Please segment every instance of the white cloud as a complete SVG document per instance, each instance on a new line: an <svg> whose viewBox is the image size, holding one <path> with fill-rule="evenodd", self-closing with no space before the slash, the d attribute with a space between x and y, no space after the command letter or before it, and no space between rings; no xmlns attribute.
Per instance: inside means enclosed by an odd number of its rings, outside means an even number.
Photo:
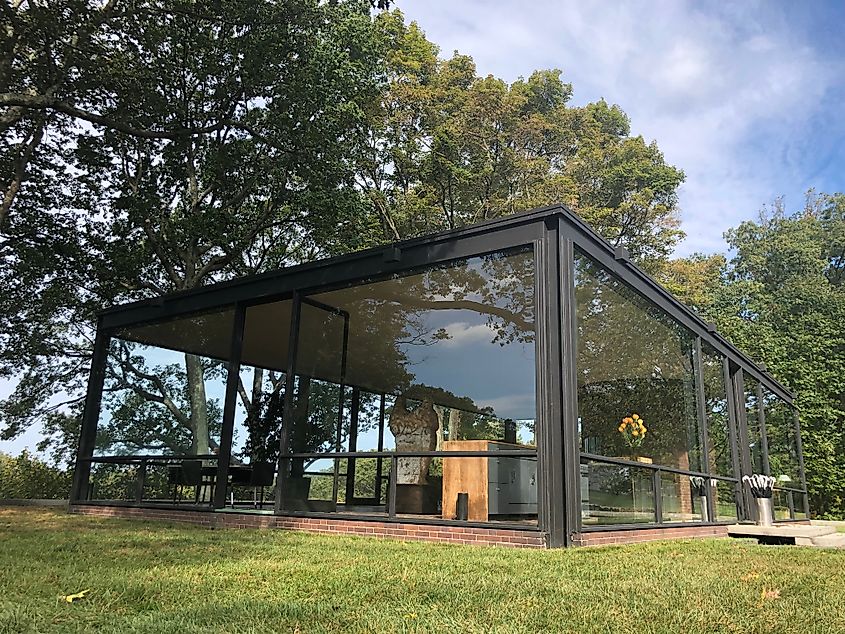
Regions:
<svg viewBox="0 0 845 634"><path fill-rule="evenodd" d="M576 104L602 98L620 105L631 116L633 133L657 140L668 161L683 169L688 177L680 192L683 225L689 236L677 252L724 250L722 233L742 220L754 217L763 204L784 193L791 208L800 204L802 191L819 183L818 175L827 168L815 150L818 136L823 139L845 133L845 123L832 119L818 120L843 86L843 65L836 57L812 48L812 34L796 28L773 5L752 3L705 5L671 1L615 4L580 0L494 3L434 1L400 5L410 19L415 19L448 56L454 48L475 58L480 74L492 73L511 81L538 68L563 68L565 80L573 82ZM821 141L829 157L835 150Z"/></svg>
<svg viewBox="0 0 845 634"><path fill-rule="evenodd" d="M486 324L471 325L465 322L454 322L443 327L449 336L438 344L445 347L459 347L469 345L480 342L485 342L489 344L495 337L496 333Z"/></svg>

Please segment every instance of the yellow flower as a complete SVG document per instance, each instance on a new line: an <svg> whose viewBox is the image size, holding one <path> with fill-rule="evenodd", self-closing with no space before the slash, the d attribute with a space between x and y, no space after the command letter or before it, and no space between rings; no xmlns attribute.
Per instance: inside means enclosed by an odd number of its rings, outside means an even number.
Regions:
<svg viewBox="0 0 845 634"><path fill-rule="evenodd" d="M636 414L633 414L632 416L633 420L638 420L639 418L640 417Z"/></svg>
<svg viewBox="0 0 845 634"><path fill-rule="evenodd" d="M624 425L620 425L618 428L619 433L620 432L624 432L625 427Z"/></svg>
<svg viewBox="0 0 845 634"><path fill-rule="evenodd" d="M638 430L636 429L635 429L631 432L633 436L638 436L639 434Z"/></svg>
<svg viewBox="0 0 845 634"><path fill-rule="evenodd" d="M630 424L634 423L633 422L632 418L628 417L627 417L623 419L623 423Z"/></svg>

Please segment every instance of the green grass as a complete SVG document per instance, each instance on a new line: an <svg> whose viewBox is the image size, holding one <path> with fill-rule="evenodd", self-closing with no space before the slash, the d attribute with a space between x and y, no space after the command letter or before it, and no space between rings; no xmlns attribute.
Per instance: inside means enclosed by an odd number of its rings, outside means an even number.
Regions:
<svg viewBox="0 0 845 634"><path fill-rule="evenodd" d="M736 633L845 632L845 552L789 547L765 547L738 540L677 541L598 548L544 551L438 545L254 530L212 530L159 523L87 518L39 509L0 509L0 632L529 632ZM88 597L70 605L58 596L90 588Z"/></svg>

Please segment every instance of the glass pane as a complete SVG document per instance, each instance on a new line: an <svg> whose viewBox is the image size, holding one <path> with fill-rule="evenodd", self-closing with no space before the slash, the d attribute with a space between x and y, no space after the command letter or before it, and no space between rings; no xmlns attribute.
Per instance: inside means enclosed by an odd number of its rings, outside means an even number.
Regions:
<svg viewBox="0 0 845 634"><path fill-rule="evenodd" d="M294 453L323 453L347 450L351 420L350 411L351 388L345 384L347 349L348 316L335 307L312 304L306 297L301 306L298 351L296 361L295 391L292 423L289 433L289 452ZM340 485L333 475L340 465L332 459L328 472L330 476L311 476L311 485L325 495L325 487L329 486L330 497L318 498L336 503ZM305 486L306 471L316 472L310 467L311 459L299 457L287 462L289 480L303 480L301 486ZM317 471L326 472L324 461L317 461L320 467ZM291 488L301 485L295 482L290 482Z"/></svg>
<svg viewBox="0 0 845 634"><path fill-rule="evenodd" d="M586 460L582 460L581 469L581 506L582 524L587 525L605 525L655 522L654 492L652 474L651 470L609 464Z"/></svg>
<svg viewBox="0 0 845 634"><path fill-rule="evenodd" d="M662 513L664 522L700 522L706 520L706 479L673 473L661 472L661 485Z"/></svg>
<svg viewBox="0 0 845 634"><path fill-rule="evenodd" d="M709 461L710 473L727 476L734 476L727 394L727 387L725 383L724 360L712 347L702 342L702 357L703 379L705 398L705 408L710 449Z"/></svg>
<svg viewBox="0 0 845 634"><path fill-rule="evenodd" d="M711 483L713 487L715 504L716 521L729 521L736 522L738 517L736 501L736 483L727 481L717 480L712 480Z"/></svg>
<svg viewBox="0 0 845 634"><path fill-rule="evenodd" d="M241 365L239 377L240 379L233 431L232 464L276 463L278 458L280 437L284 409L286 376L284 372L245 365Z"/></svg>
<svg viewBox="0 0 845 634"><path fill-rule="evenodd" d="M772 503L773 511L775 520L787 520L791 519L790 503L789 492L777 489L773 491Z"/></svg>
<svg viewBox="0 0 845 634"><path fill-rule="evenodd" d="M583 452L647 461L686 470L700 471L700 439L693 368L693 335L586 256L578 254L576 258L576 301L578 336L578 400L580 441Z"/></svg>
<svg viewBox="0 0 845 634"><path fill-rule="evenodd" d="M93 463L89 482L88 500L145 503L161 502L182 505L207 505L211 502L216 478L217 462L213 459L178 459L166 458L146 458L142 460L126 458L115 461Z"/></svg>
<svg viewBox="0 0 845 634"><path fill-rule="evenodd" d="M767 441L769 456L770 474L776 478L778 485L791 488L801 488L798 456L796 444L795 416L793 408L783 400L764 388L764 406Z"/></svg>
<svg viewBox="0 0 845 634"><path fill-rule="evenodd" d="M531 249L521 249L462 260L379 281L303 297L296 364L294 408L290 431L290 452L328 455L338 449L359 452L379 451L494 450L534 445L535 396L534 263ZM336 462L299 457L287 461L292 487L302 489L290 499L301 499L332 505L337 512L383 512L391 459L345 458ZM398 459L398 504L407 499L442 501L441 482L445 459L407 456ZM404 506L407 515L416 507L422 515L432 515L432 506ZM499 509L492 515L514 516Z"/></svg>
<svg viewBox="0 0 845 634"><path fill-rule="evenodd" d="M746 423L748 434L748 441L753 473L759 474L763 474L763 460L761 430L759 419L759 408L757 390L759 383L756 379L748 375L744 375L745 404L746 412Z"/></svg>
<svg viewBox="0 0 845 634"><path fill-rule="evenodd" d="M278 459L280 436L285 405L286 374L290 333L291 299L247 307L245 314L242 355L233 434L232 465L276 464Z"/></svg>
<svg viewBox="0 0 845 634"><path fill-rule="evenodd" d="M346 384L376 394L394 395L404 411L424 406L425 413L433 409L439 423L432 427L432 437L438 428L448 440L496 440L518 444L534 444L535 390L534 258L532 250L520 250L472 258L430 268L422 272L315 295L312 299L349 315ZM314 342L300 350L301 363L310 365L312 377L336 383L338 377L329 375L324 365L338 366L338 336L320 335L319 317L302 315L303 328L312 328L313 335L303 335L303 341ZM329 347L336 356L327 362L313 359L319 353L326 355ZM305 365L297 364L300 372L305 373Z"/></svg>
<svg viewBox="0 0 845 634"><path fill-rule="evenodd" d="M805 494L796 492L791 492L793 505L793 519L807 519L808 517L805 511L804 500L805 502Z"/></svg>
<svg viewBox="0 0 845 634"><path fill-rule="evenodd" d="M217 313L194 316L146 326L123 329L112 338L106 365L104 388L95 446L94 456L145 454L162 455L193 455L210 457L218 452L227 372L226 358L230 347L233 313L231 309Z"/></svg>
<svg viewBox="0 0 845 634"><path fill-rule="evenodd" d="M537 456L490 456L475 457L398 458L410 465L413 461L417 470L426 472L425 482L420 484L396 482L396 517L435 519L537 525ZM287 490L284 498L289 509L315 512L350 513L383 516L388 515L390 471L390 459L383 459L382 493L378 496L375 483L378 473L378 460L370 458L356 458L354 475L350 481L349 460L321 458L306 461L302 477L286 481ZM488 441L486 449L495 452L496 443Z"/></svg>
<svg viewBox="0 0 845 634"><path fill-rule="evenodd" d="M88 492L88 499L100 501L119 501L126 502L134 500L136 496L138 469L137 464L92 463Z"/></svg>

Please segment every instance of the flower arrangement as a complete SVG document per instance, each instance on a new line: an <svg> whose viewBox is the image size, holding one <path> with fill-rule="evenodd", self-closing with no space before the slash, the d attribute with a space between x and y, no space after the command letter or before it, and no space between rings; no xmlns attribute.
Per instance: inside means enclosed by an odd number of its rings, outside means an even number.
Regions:
<svg viewBox="0 0 845 634"><path fill-rule="evenodd" d="M624 440L628 447L632 449L638 448L642 445L648 430L643 420L635 412L629 417L623 418L618 428L619 433L622 434Z"/></svg>

